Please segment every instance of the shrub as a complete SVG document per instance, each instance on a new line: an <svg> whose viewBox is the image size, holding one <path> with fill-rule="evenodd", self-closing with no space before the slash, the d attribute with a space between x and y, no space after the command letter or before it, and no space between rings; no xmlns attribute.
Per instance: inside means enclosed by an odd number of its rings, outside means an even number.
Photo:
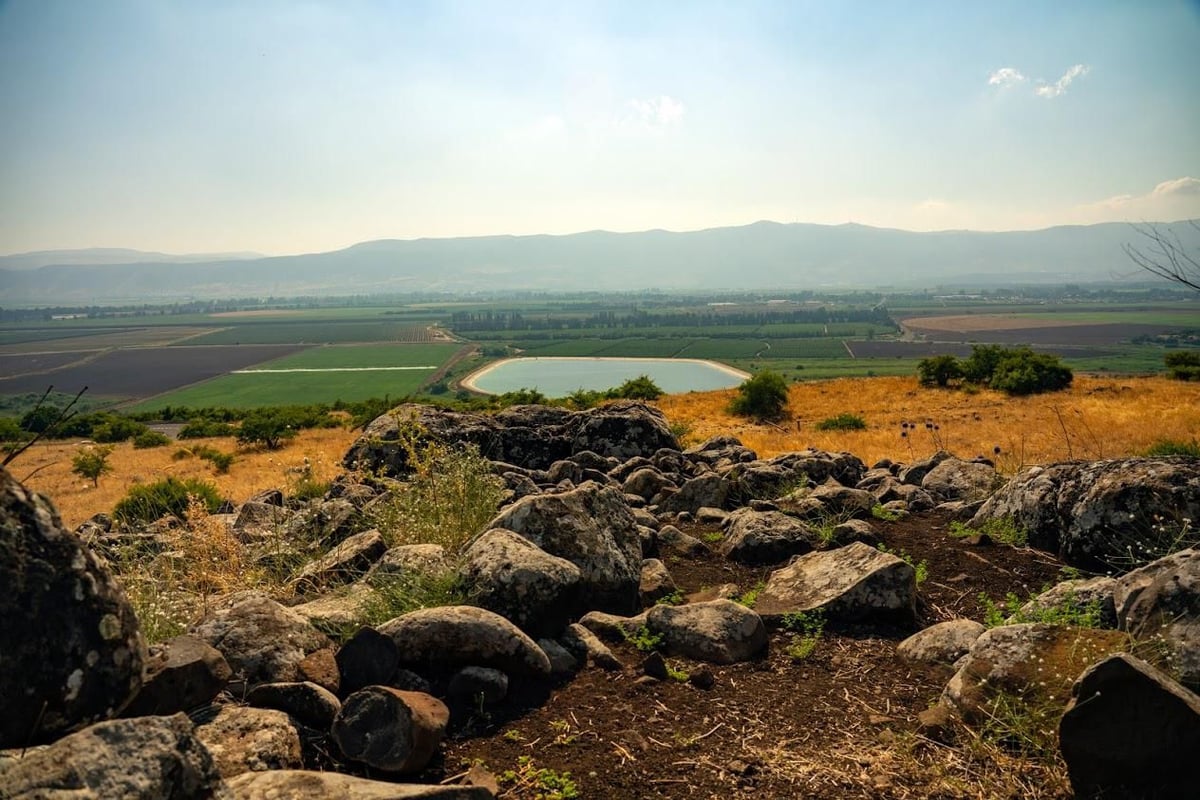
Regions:
<svg viewBox="0 0 1200 800"><path fill-rule="evenodd" d="M178 439L209 438L233 436L237 432L233 426L225 422L201 419L191 421L178 433Z"/></svg>
<svg viewBox="0 0 1200 800"><path fill-rule="evenodd" d="M734 415L751 417L758 420L775 420L785 415L788 399L787 383L781 374L769 370L763 370L747 380L738 387L738 393L731 402L730 410Z"/></svg>
<svg viewBox="0 0 1200 800"><path fill-rule="evenodd" d="M1043 353L1035 353L1027 348L1017 348L1007 352L997 365L991 379L990 387L1012 395L1026 395L1064 389L1071 385L1073 378L1072 372L1057 356Z"/></svg>
<svg viewBox="0 0 1200 800"><path fill-rule="evenodd" d="M977 345L972 347L972 355L962 362L961 366L964 380L976 384L988 384L1005 353L1005 348L999 345Z"/></svg>
<svg viewBox="0 0 1200 800"><path fill-rule="evenodd" d="M95 441L105 443L114 443L126 441L150 431L144 424L122 417L114 415L107 415L105 420L93 426L90 435Z"/></svg>
<svg viewBox="0 0 1200 800"><path fill-rule="evenodd" d="M103 473L111 471L111 467L108 463L108 459L112 451L112 446L102 446L98 447L90 447L76 454L72 461L72 472L92 481L94 486L98 486L98 479Z"/></svg>
<svg viewBox="0 0 1200 800"><path fill-rule="evenodd" d="M132 525L149 523L169 514L182 518L187 512L193 497L207 513L215 513L223 501L215 485L208 482L190 478L180 479L169 477L154 483L134 486L122 500L117 503L113 515L116 520L127 525Z"/></svg>
<svg viewBox="0 0 1200 800"><path fill-rule="evenodd" d="M964 374L963 366L958 359L951 355L939 355L921 360L918 364L919 383L924 386L932 386L947 387L951 381L961 379Z"/></svg>
<svg viewBox="0 0 1200 800"><path fill-rule="evenodd" d="M133 438L133 445L135 449L146 449L159 447L169 445L172 440L167 435L149 429Z"/></svg>
<svg viewBox="0 0 1200 800"><path fill-rule="evenodd" d="M641 375L635 378L628 380L615 390L616 397L626 399L656 400L664 394L663 390L655 384L653 380L647 375Z"/></svg>
<svg viewBox="0 0 1200 800"><path fill-rule="evenodd" d="M1187 381L1200 380L1200 350L1186 350L1168 353L1163 358L1168 371L1168 375L1173 379Z"/></svg>
<svg viewBox="0 0 1200 800"><path fill-rule="evenodd" d="M816 430L829 431L838 431L865 430L867 426L863 418L857 415L849 413L841 413L836 416L825 419L815 424Z"/></svg>
<svg viewBox="0 0 1200 800"><path fill-rule="evenodd" d="M1149 457L1168 456L1185 456L1200 457L1200 442L1194 439L1190 442L1166 439L1159 439L1144 451L1144 455Z"/></svg>
<svg viewBox="0 0 1200 800"><path fill-rule="evenodd" d="M510 392L503 393L495 399L502 406L516 405L545 404L548 398L535 387L533 388L523 388Z"/></svg>
<svg viewBox="0 0 1200 800"><path fill-rule="evenodd" d="M491 463L473 446L451 447L437 442L421 442L416 431L409 431L402 438L413 473L407 481L394 487L387 500L376 507L371 520L391 546L402 544L437 543L454 553L469 539L480 531L495 515L503 497L504 483L491 472Z"/></svg>

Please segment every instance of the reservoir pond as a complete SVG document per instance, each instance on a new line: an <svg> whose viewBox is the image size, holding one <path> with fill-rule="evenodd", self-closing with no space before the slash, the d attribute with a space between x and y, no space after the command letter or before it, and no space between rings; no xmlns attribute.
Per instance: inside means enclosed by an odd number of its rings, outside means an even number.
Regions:
<svg viewBox="0 0 1200 800"><path fill-rule="evenodd" d="M488 394L499 394L524 388L536 389L548 397L563 397L578 389L600 391L619 386L626 381L646 374L665 392L671 394L692 391L706 391L739 386L749 375L729 367L704 360L573 357L524 357L505 360L484 368L464 381L469 387Z"/></svg>

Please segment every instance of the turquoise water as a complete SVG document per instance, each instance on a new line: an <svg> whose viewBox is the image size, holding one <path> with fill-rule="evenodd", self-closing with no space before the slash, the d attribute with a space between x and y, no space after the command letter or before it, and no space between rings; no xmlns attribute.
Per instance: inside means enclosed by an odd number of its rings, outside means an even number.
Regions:
<svg viewBox="0 0 1200 800"><path fill-rule="evenodd" d="M627 380L646 374L667 393L714 390L740 385L745 377L729 373L710 362L683 360L567 358L542 358L530 357L513 359L499 364L472 382L481 393L498 394L523 388L536 388L548 397L562 397L578 389L603 390L618 386Z"/></svg>

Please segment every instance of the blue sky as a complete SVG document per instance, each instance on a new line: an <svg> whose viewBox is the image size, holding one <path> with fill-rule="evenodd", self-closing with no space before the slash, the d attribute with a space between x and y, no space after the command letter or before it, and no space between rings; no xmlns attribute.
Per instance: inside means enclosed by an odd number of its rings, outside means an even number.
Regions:
<svg viewBox="0 0 1200 800"><path fill-rule="evenodd" d="M79 0L0 0L0 252L103 245L190 253L241 250L278 253L330 250L368 239L664 228L685 230L766 220L828 223L854 222L912 229L1027 229L1059 224L1200 217L1200 2L653 2L447 2Z"/></svg>

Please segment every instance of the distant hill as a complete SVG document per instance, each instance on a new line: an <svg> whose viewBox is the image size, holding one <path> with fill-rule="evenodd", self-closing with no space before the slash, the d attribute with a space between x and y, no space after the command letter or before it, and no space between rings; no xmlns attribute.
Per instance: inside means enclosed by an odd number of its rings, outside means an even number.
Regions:
<svg viewBox="0 0 1200 800"><path fill-rule="evenodd" d="M542 235L369 241L334 252L237 260L229 257L186 262L152 259L112 264L49 263L30 270L0 269L0 302L5 304L109 302L274 295L306 295L422 291L468 292L481 289L590 290L689 289L693 290L962 285L1085 282L1148 278L1123 253L1122 244L1141 242L1135 231L1127 224L1057 227L1035 231L997 232L913 232L851 224L833 226L760 222L749 225L680 233L657 230L633 233L589 232L558 236ZM1184 222L1159 226L1178 235L1187 248L1200 248L1200 231Z"/></svg>
<svg viewBox="0 0 1200 800"><path fill-rule="evenodd" d="M263 258L262 254L254 252L213 253L191 254L170 254L121 248L88 248L84 249L39 251L4 256L0 256L0 269L17 270L36 269L44 266L59 265L116 265L142 263L186 263L252 259Z"/></svg>

